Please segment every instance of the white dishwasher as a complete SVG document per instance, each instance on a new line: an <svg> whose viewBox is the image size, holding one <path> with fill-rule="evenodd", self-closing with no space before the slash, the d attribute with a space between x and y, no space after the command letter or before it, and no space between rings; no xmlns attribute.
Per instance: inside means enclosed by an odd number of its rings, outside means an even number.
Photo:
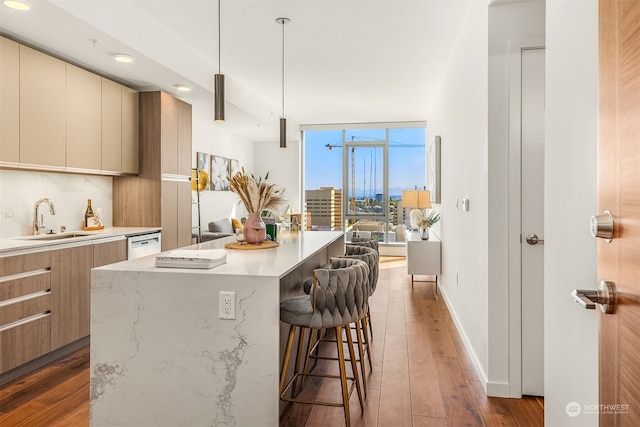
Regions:
<svg viewBox="0 0 640 427"><path fill-rule="evenodd" d="M159 253L161 252L161 232L152 233L130 236L128 238L127 253L127 257L129 260L138 258Z"/></svg>

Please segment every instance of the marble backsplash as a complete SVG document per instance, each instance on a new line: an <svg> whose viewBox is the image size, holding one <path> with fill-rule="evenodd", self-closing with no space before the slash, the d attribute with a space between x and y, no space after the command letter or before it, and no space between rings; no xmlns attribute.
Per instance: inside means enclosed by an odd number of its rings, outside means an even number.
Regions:
<svg viewBox="0 0 640 427"><path fill-rule="evenodd" d="M113 199L112 184L112 177L104 176L48 172L15 170L0 170L0 238L16 237L33 234L34 206L37 200L44 197L49 198L54 205L56 215L51 215L45 203L40 206L39 213L44 215L44 221L47 229L52 229L59 233L60 226L66 226L67 231L78 230L82 227L83 214L87 204L87 199L91 199L94 211L100 208L104 225L108 227L112 226L112 203Z"/></svg>

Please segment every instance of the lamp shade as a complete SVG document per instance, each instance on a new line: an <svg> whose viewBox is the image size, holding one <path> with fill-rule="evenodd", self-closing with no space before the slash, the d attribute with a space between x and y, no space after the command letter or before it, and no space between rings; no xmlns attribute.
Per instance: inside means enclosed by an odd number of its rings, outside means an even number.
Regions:
<svg viewBox="0 0 640 427"><path fill-rule="evenodd" d="M430 200L430 191L428 190L417 190L417 205L416 207L420 209L428 209L432 208L432 206Z"/></svg>
<svg viewBox="0 0 640 427"><path fill-rule="evenodd" d="M416 190L403 190L402 195L402 207L405 208L418 208L418 191Z"/></svg>

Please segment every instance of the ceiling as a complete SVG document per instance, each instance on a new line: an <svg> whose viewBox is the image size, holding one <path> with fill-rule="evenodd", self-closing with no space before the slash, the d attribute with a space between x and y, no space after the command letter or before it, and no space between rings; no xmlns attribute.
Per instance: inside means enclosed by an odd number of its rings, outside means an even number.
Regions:
<svg viewBox="0 0 640 427"><path fill-rule="evenodd" d="M282 26L274 21L279 17L288 17L292 22L285 26L285 114L291 127L301 124L352 123L424 120L432 104L471 0L419 0L415 1L315 0L276 1L221 0L221 70L226 79L227 116L225 124L231 132L253 140L276 140L282 100ZM22 13L0 6L0 33L140 90L165 90L194 105L194 113L212 117L212 75L218 71L218 47L217 0L30 0L33 9ZM111 55L118 52L134 55L133 64L116 64ZM185 94L174 89L176 84L189 85L193 91Z"/></svg>

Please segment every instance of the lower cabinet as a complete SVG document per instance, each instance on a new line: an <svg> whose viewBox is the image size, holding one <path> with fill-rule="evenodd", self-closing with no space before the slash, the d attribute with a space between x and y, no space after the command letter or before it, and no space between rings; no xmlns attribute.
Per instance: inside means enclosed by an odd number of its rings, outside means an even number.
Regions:
<svg viewBox="0 0 640 427"><path fill-rule="evenodd" d="M3 373L89 335L90 323L91 268L127 260L127 240L125 235L112 238L106 238L72 246L66 245L59 249L52 249L28 254L0 257L0 373Z"/></svg>
<svg viewBox="0 0 640 427"><path fill-rule="evenodd" d="M93 244L84 244L86 245L51 250L51 282L52 304L51 329L51 351L89 335L90 334L90 313L91 269L93 265Z"/></svg>
<svg viewBox="0 0 640 427"><path fill-rule="evenodd" d="M50 339L51 333L51 290L50 257L48 251L29 254L0 257L0 373L3 373L51 351Z"/></svg>
<svg viewBox="0 0 640 427"><path fill-rule="evenodd" d="M93 268L98 267L114 263L123 261L127 259L127 240L125 235L114 239L105 239L95 242L93 246Z"/></svg>

